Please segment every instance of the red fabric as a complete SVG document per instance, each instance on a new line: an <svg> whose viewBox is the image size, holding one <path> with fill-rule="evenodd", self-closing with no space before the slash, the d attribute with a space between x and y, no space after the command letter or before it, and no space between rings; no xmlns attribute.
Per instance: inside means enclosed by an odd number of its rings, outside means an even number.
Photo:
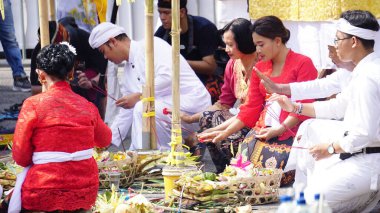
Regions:
<svg viewBox="0 0 380 213"><path fill-rule="evenodd" d="M224 83L221 89L221 94L219 98L219 102L224 105L229 105L227 106L233 107L237 99L236 97L235 90L236 77L234 74L234 68L235 60L231 59L230 59L227 64L225 69L224 78Z"/></svg>
<svg viewBox="0 0 380 213"><path fill-rule="evenodd" d="M33 152L58 151L71 153L92 148L95 146L102 147L108 146L111 141L111 132L101 119L97 109L94 105L72 91L68 83L63 81L55 83L49 91L30 97L24 101L16 126L12 150L13 158L18 165L25 166L32 166L29 171L22 187L22 204L24 209L43 211L65 210L90 209L95 202L98 190L98 173L97 164L93 158L80 161L72 161L57 163L51 163L36 165L31 165Z"/></svg>
<svg viewBox="0 0 380 213"><path fill-rule="evenodd" d="M266 75L269 76L272 81L276 83L286 83L307 81L316 79L317 75L317 71L310 58L294 52L290 50L286 58L281 74L276 77L270 77L272 71L272 61L261 61L256 64L256 68ZM266 90L264 86L260 83L260 79L256 74L252 74L250 81L250 85L246 102L240 107L240 111L237 118L243 122L247 126L251 128L262 128L261 124L257 123L262 113L266 113L263 110L263 105L265 104ZM284 140L292 136L292 132L297 133L298 125L291 129L293 132L285 131L279 138L279 140ZM279 117L279 122L282 123L287 117L289 113L282 110ZM302 121L307 119L308 117L291 114L292 116L296 116ZM313 102L313 100L302 100L303 103Z"/></svg>

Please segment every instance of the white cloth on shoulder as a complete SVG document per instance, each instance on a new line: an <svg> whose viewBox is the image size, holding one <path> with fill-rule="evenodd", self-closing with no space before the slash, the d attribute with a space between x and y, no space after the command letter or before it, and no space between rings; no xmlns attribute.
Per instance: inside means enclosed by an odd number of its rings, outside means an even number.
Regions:
<svg viewBox="0 0 380 213"><path fill-rule="evenodd" d="M73 153L61 152L34 152L32 159L34 164L40 164L53 163L71 161L79 161L88 159L92 158L93 148L85 150L79 151ZM8 213L20 212L22 207L21 193L21 189L24 181L26 177L27 173L31 166L29 166L24 168L24 169L21 173L17 175L16 183L9 204Z"/></svg>

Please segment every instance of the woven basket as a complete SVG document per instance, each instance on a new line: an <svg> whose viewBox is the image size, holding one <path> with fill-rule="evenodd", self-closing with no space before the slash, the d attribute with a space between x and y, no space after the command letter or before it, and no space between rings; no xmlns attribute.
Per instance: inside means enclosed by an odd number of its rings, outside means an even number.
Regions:
<svg viewBox="0 0 380 213"><path fill-rule="evenodd" d="M129 151L126 153L129 157L123 160L113 161L97 162L99 171L99 187L104 189L105 188L110 188L109 182L110 184L110 182L108 173L114 171L120 172L121 173L120 178L120 188L126 188L130 186L133 182L136 174L137 162L137 153L135 152Z"/></svg>
<svg viewBox="0 0 380 213"><path fill-rule="evenodd" d="M168 156L168 152L162 152L158 150L138 150L137 152L138 156L137 161L136 178L140 180L155 178L159 176L162 178L162 171L157 172L153 173L150 173L150 170L154 168L150 168L151 163L157 166L155 168L157 168L158 164L156 164L164 158Z"/></svg>
<svg viewBox="0 0 380 213"><path fill-rule="evenodd" d="M279 190L282 174L282 169L274 169L274 173L270 175L262 176L256 176L244 178L239 178L231 181L231 190L235 192L235 194L240 202L244 204L257 205L271 203L278 201L279 194Z"/></svg>

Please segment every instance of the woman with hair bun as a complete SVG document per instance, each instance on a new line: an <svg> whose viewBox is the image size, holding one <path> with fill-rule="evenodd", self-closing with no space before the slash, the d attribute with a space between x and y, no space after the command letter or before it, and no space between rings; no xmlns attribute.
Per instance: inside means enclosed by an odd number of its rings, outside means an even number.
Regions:
<svg viewBox="0 0 380 213"><path fill-rule="evenodd" d="M300 123L307 118L299 116L295 113L291 113L281 110L278 104L265 102L269 95L268 95L258 76L254 73L251 77L248 93L247 100L241 107L237 116L230 119L222 124L199 135L199 138L214 143L218 143L237 131L245 127L252 128L245 138L245 142L250 143L255 148L248 150L253 152L250 158L255 167L285 168L294 136ZM290 39L290 32L285 27L280 19L274 16L265 16L255 21L251 28L252 36L260 61L255 65L255 69L257 69L276 83L285 83L305 81L311 80L317 78L317 71L310 58L294 52L286 46L286 42ZM283 186L292 183L294 175L287 175L283 180ZM306 100L305 102L309 102L312 100Z"/></svg>
<svg viewBox="0 0 380 213"><path fill-rule="evenodd" d="M37 57L37 70L38 78L43 86L43 92L25 100L21 110L15 131L12 150L13 158L17 164L26 168L19 176L9 204L9 212L19 212L20 210L49 212L54 211L75 211L90 210L96 199L98 190L98 171L97 164L92 156L92 150L94 146L105 147L111 143L111 131L102 120L96 107L91 103L71 90L68 80L73 77L73 68L75 61L75 49L67 43L49 45L43 48Z"/></svg>

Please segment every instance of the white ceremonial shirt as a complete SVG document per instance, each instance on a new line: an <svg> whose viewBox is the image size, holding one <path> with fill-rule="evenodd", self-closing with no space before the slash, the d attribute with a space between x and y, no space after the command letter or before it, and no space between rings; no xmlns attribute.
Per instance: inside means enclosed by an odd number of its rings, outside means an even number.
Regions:
<svg viewBox="0 0 380 213"><path fill-rule="evenodd" d="M344 127L348 132L348 136L336 139L345 152L353 153L360 150L365 147L380 147L380 112L379 108L380 104L380 56L378 56L374 53L371 53L360 61L352 73L352 79L349 85L334 99L328 101L314 102L314 106L316 118L339 119L344 118L343 123Z"/></svg>
<svg viewBox="0 0 380 213"><path fill-rule="evenodd" d="M352 72L345 69L340 68L335 72L323 78L310 81L302 82L290 83L291 95L291 100L299 100L319 98L325 98L335 94L339 93L346 87L347 87L351 79Z"/></svg>
<svg viewBox="0 0 380 213"><path fill-rule="evenodd" d="M180 55L180 110L189 113L196 113L204 110L211 105L211 97L207 90L183 56ZM172 47L165 41L158 37L154 37L154 71L155 93L155 100L166 105L171 109L172 103ZM121 82L120 89L123 96L133 93L142 92L142 88L146 81L145 70L145 41L132 41L130 46L129 59L124 68L124 73ZM133 109L127 109L121 108L119 113L116 117L111 127L112 133L112 143L118 146L120 143L120 137L125 138L132 123L133 119ZM156 110L156 114L161 113Z"/></svg>

